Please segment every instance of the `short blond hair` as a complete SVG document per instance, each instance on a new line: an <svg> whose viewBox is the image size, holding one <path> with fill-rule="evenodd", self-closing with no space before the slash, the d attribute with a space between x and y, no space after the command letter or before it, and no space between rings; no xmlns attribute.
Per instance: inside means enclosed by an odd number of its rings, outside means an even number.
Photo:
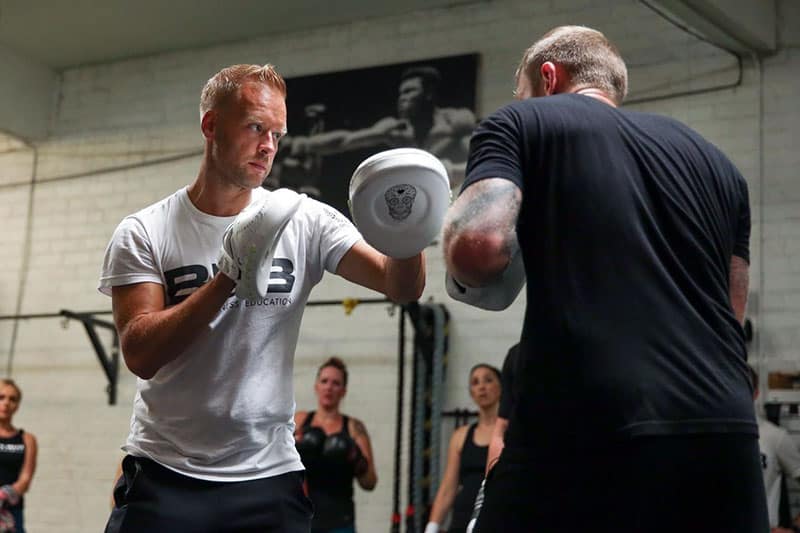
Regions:
<svg viewBox="0 0 800 533"><path fill-rule="evenodd" d="M14 388L16 392L18 397L18 401L21 401L22 396L22 392L18 385L15 382L15 381L9 378L2 378L0 381L0 386L10 386Z"/></svg>
<svg viewBox="0 0 800 533"><path fill-rule="evenodd" d="M201 117L209 110L217 108L231 96L237 93L243 84L247 82L263 83L279 91L282 96L286 97L286 82L271 64L262 65L244 64L238 64L224 68L209 79L202 90L199 109Z"/></svg>
<svg viewBox="0 0 800 533"><path fill-rule="evenodd" d="M569 74L571 85L593 87L603 90L617 105L621 104L627 94L628 77L625 63L616 47L599 31L583 26L560 26L551 30L526 50L516 72L516 80L523 74L534 87L539 79L541 65L548 61L561 66Z"/></svg>

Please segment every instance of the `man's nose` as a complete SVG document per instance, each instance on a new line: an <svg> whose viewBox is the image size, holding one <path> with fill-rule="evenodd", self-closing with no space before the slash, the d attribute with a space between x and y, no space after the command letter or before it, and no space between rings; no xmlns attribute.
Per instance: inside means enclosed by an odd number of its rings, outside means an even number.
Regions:
<svg viewBox="0 0 800 533"><path fill-rule="evenodd" d="M259 144L259 152L266 155L273 154L277 151L277 146L278 142L275 138L271 133L268 133L262 137Z"/></svg>

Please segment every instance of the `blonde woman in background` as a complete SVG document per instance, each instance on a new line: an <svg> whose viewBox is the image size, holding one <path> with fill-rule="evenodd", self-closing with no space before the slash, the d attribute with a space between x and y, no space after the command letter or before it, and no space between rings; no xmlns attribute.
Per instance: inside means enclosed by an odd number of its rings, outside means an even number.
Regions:
<svg viewBox="0 0 800 533"><path fill-rule="evenodd" d="M316 411L298 411L295 416L296 430L296 446L306 469L306 484L308 495L315 507L311 533L355 533L355 508L353 498L353 479L357 480L362 489L370 491L378 484L370 439L365 426L359 419L343 414L340 410L340 404L347 392L348 372L345 363L338 357L331 357L319 367L314 385L318 405Z"/></svg>
<svg viewBox="0 0 800 533"><path fill-rule="evenodd" d="M0 531L14 531L18 533L25 533L23 514L24 500L23 496L29 489L36 467L37 443L34 435L14 426L12 420L20 405L22 392L12 379L0 379ZM13 529L10 528L9 517L13 517Z"/></svg>

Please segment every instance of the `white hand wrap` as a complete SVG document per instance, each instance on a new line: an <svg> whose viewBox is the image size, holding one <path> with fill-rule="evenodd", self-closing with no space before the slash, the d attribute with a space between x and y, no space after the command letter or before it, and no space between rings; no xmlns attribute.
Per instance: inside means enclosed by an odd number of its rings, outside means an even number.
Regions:
<svg viewBox="0 0 800 533"><path fill-rule="evenodd" d="M454 299L485 310L499 311L505 309L513 303L526 281L526 276L521 251L517 249L503 273L488 285L476 288L463 286L454 279L450 273L446 273L446 291Z"/></svg>
<svg viewBox="0 0 800 533"><path fill-rule="evenodd" d="M439 531L439 524L434 522L428 522L425 528L423 533L438 533Z"/></svg>
<svg viewBox="0 0 800 533"><path fill-rule="evenodd" d="M20 500L20 495L12 485L8 484L0 487L0 509L5 504L12 506L14 506L18 504Z"/></svg>
<svg viewBox="0 0 800 533"><path fill-rule="evenodd" d="M278 189L265 195L262 200L251 204L240 213L224 233L221 253L218 263L219 270L237 283L236 294L239 298L251 300L263 297L267 294L271 267L276 245L285 227L305 197L287 189Z"/></svg>

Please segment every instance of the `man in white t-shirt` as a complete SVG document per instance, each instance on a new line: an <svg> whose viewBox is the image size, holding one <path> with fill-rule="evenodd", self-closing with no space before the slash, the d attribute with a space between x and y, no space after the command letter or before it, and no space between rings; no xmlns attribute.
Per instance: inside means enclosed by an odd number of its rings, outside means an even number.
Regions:
<svg viewBox="0 0 800 533"><path fill-rule="evenodd" d="M286 132L285 82L271 65L233 65L214 75L203 89L200 106L204 153L198 175L191 185L124 219L116 229L106 252L99 289L112 297L114 316L126 364L138 378L130 433L124 447L123 473L115 489L115 503L106 532L308 532L313 509L302 491L303 467L294 444L293 360L302 314L310 292L326 270L401 302L418 299L424 286L425 272L422 252L406 260L387 257L365 243L354 226L337 211L308 197L300 203L276 241L266 297L241 299L233 294L237 283L221 266L220 251L226 229L248 205L264 205L273 193L259 187L270 170L279 140Z"/></svg>
<svg viewBox="0 0 800 533"><path fill-rule="evenodd" d="M784 475L797 479L800 478L800 451L787 431L758 415L759 445L764 482L766 491L770 525L772 533L794 533L795 529L790 529L779 527L779 509L781 494L782 479ZM759 396L759 380L757 372L750 368L754 391L754 400Z"/></svg>

